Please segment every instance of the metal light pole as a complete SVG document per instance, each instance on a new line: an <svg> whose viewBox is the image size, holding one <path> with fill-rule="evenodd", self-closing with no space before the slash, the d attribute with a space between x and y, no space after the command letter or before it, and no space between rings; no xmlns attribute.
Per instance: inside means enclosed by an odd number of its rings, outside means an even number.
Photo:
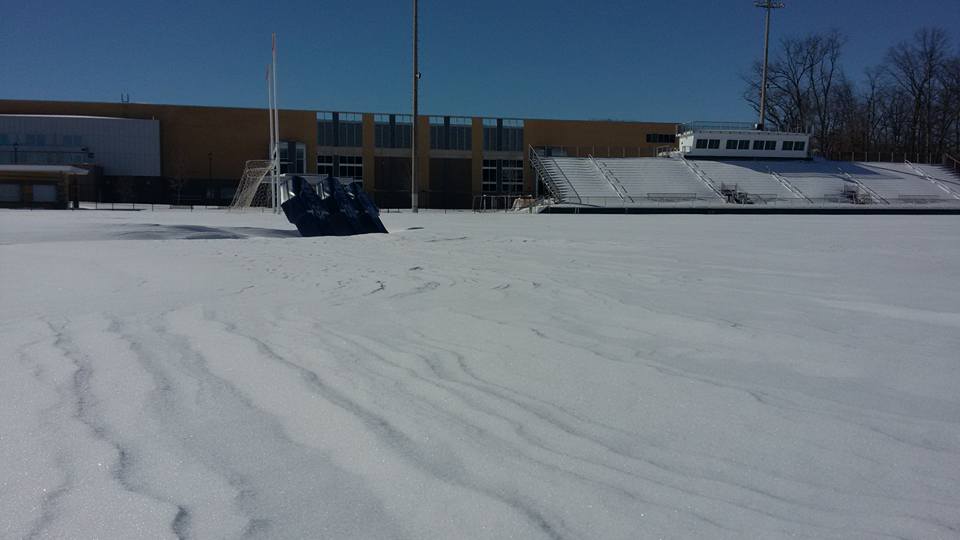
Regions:
<svg viewBox="0 0 960 540"><path fill-rule="evenodd" d="M764 56L762 74L759 121L757 126L758 130L763 130L765 122L766 104L767 74L768 64L769 36L771 13L772 9L784 8L784 3L770 0L755 1L755 7L766 8L766 13L764 43Z"/></svg>
<svg viewBox="0 0 960 540"><path fill-rule="evenodd" d="M418 0L413 0L413 108L412 129L411 152L411 207L413 214L418 212L417 169L418 105L418 95L420 74L418 70Z"/></svg>

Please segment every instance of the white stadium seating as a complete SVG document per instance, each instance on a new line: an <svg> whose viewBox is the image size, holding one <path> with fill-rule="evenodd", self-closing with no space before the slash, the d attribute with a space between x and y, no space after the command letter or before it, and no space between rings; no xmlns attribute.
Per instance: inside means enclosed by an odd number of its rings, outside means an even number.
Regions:
<svg viewBox="0 0 960 540"><path fill-rule="evenodd" d="M531 158L554 197L561 203L608 206L657 204L667 202L679 203L698 201L710 204L723 204L727 199L718 192L740 194L738 202L797 205L854 203L887 205L918 204L960 204L960 177L939 166L896 163L841 162L818 160L694 160L686 162L678 157L634 158L599 158L547 157L534 153Z"/></svg>

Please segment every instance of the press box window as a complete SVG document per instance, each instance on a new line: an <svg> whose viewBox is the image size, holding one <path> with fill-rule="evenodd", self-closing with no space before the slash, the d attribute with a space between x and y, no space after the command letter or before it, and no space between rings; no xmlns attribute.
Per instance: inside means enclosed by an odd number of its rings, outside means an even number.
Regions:
<svg viewBox="0 0 960 540"><path fill-rule="evenodd" d="M775 151L776 149L776 141L769 140L771 141L765 141L765 146L764 150L771 151Z"/></svg>
<svg viewBox="0 0 960 540"><path fill-rule="evenodd" d="M729 150L735 150L737 149L738 141L734 139L731 139L726 141L726 149Z"/></svg>
<svg viewBox="0 0 960 540"><path fill-rule="evenodd" d="M783 151L793 151L794 147L794 142L792 141L784 141L782 147Z"/></svg>
<svg viewBox="0 0 960 540"><path fill-rule="evenodd" d="M697 139L695 145L697 149L706 149L708 145L708 140L706 139Z"/></svg>
<svg viewBox="0 0 960 540"><path fill-rule="evenodd" d="M718 139L709 139L708 142L708 149L719 149L720 145L720 140Z"/></svg>
<svg viewBox="0 0 960 540"><path fill-rule="evenodd" d="M794 144L794 151L803 151L805 147L805 142L803 141L795 141Z"/></svg>
<svg viewBox="0 0 960 540"><path fill-rule="evenodd" d="M739 140L738 149L741 150L749 150L750 146L750 141L748 140Z"/></svg>

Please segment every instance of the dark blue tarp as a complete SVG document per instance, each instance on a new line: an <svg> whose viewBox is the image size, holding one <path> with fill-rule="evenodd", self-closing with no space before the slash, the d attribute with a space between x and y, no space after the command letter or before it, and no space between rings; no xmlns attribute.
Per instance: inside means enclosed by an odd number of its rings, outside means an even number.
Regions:
<svg viewBox="0 0 960 540"><path fill-rule="evenodd" d="M288 220L295 225L302 236L344 236L373 233L388 233L379 217L379 211L367 194L357 182L345 187L338 178L328 177L322 180L317 187L320 194L302 177L293 177L293 190L296 195L284 202L281 206Z"/></svg>

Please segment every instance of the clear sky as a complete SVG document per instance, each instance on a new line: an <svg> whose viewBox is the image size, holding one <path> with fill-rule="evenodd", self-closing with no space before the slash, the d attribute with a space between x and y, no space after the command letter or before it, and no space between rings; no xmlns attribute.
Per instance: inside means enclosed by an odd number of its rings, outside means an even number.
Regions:
<svg viewBox="0 0 960 540"><path fill-rule="evenodd" d="M279 93L281 107L323 110L409 112L411 96L411 1L403 0L229 1L9 0L0 12L0 98L117 101L124 91L136 102L260 107L266 103L264 73L270 54L270 31L280 34ZM749 0L580 0L421 0L421 111L426 114L672 121L701 120L753 120L753 114L741 99L743 84L739 77L762 52L763 13ZM786 9L775 11L772 38L838 28L850 38L843 61L849 74L858 79L865 67L880 63L888 47L924 26L941 26L949 32L954 49L960 51L960 0L785 0Z"/></svg>

